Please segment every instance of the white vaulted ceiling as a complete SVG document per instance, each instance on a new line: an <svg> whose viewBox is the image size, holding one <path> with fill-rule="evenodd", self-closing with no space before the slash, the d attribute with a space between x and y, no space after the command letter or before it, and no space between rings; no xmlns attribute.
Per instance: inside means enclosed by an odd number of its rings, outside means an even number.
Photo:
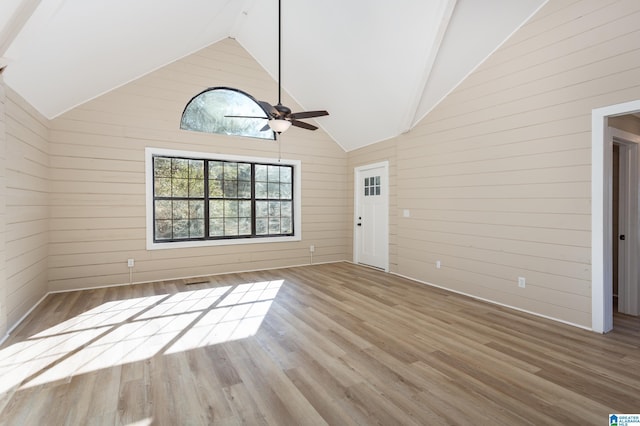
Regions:
<svg viewBox="0 0 640 426"><path fill-rule="evenodd" d="M393 137L410 129L533 14L547 0L378 0L356 1L332 0L282 0L282 86L305 110L326 109L332 114L315 122L347 151ZM53 118L74 107L226 37L234 38L277 80L277 0L1 0L0 5L0 67L6 65L3 75L6 83L49 119Z"/></svg>

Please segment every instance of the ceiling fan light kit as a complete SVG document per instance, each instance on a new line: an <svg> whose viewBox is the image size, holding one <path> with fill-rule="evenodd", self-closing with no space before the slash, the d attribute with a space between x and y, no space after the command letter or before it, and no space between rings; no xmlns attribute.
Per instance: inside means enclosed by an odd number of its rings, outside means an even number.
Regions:
<svg viewBox="0 0 640 426"><path fill-rule="evenodd" d="M292 123L293 122L283 119L273 119L269 120L268 125L274 132L278 133L282 133L289 129L291 127Z"/></svg>

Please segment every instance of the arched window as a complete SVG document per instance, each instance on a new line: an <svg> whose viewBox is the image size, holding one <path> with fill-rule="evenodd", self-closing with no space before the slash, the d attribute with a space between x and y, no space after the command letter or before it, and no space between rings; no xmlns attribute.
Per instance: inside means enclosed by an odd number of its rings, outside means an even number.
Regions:
<svg viewBox="0 0 640 426"><path fill-rule="evenodd" d="M276 134L267 126L268 118L266 113L252 96L240 90L226 87L213 87L205 90L194 97L187 104L182 115L180 128L186 130L251 137L274 140ZM229 117L231 116L243 116L241 117Z"/></svg>

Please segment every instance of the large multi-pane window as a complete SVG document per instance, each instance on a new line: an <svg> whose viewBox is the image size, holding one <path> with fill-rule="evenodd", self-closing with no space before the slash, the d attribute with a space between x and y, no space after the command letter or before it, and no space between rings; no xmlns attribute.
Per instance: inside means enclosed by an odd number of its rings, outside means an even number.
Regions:
<svg viewBox="0 0 640 426"><path fill-rule="evenodd" d="M190 158L159 155L152 155L153 183L153 239L155 243L166 242L292 236L294 232L294 167L287 164L266 164L253 162Z"/></svg>

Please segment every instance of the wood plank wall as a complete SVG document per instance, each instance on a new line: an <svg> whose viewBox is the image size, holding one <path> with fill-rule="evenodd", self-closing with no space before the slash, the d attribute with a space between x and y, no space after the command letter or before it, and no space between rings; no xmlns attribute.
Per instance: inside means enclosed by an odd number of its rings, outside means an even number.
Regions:
<svg viewBox="0 0 640 426"><path fill-rule="evenodd" d="M315 244L314 263L343 260L352 241L347 231L346 153L321 130L314 132L293 128L283 135L280 149L277 142L183 131L179 130L180 116L187 102L195 95L208 87L223 86L238 88L259 99L275 102L277 98L277 84L236 41L225 39L76 108L53 120L51 132L51 235L49 281L51 291L125 283L129 282L128 258L136 259L133 282L148 281L310 263L309 245ZM303 240L299 242L147 251L145 239L145 196L144 147L151 147L274 158L298 159L302 161L302 206ZM297 110L297 104L285 94L282 102Z"/></svg>
<svg viewBox="0 0 640 426"><path fill-rule="evenodd" d="M640 99L640 1L552 0L410 132L393 140L398 157L392 162L397 181L397 268L394 272L451 289L587 327L591 325L591 267L590 224L591 110L599 107ZM360 164L376 147L350 153L349 164ZM518 288L518 276L526 277L526 289ZM398 213L409 208L412 217L404 219ZM442 269L435 269L436 260L442 260ZM393 148L389 147L384 155L393 156Z"/></svg>
<svg viewBox="0 0 640 426"><path fill-rule="evenodd" d="M48 121L24 100L10 89L6 88L5 120L6 136L5 196L6 210L6 230L3 240L5 244L5 284L8 326L16 323L47 291L47 273L49 205L48 160L49 162Z"/></svg>
<svg viewBox="0 0 640 426"><path fill-rule="evenodd" d="M5 258L6 254L5 248L6 226L6 131L6 91L2 75L0 72L0 341L5 336L7 329L7 296Z"/></svg>

